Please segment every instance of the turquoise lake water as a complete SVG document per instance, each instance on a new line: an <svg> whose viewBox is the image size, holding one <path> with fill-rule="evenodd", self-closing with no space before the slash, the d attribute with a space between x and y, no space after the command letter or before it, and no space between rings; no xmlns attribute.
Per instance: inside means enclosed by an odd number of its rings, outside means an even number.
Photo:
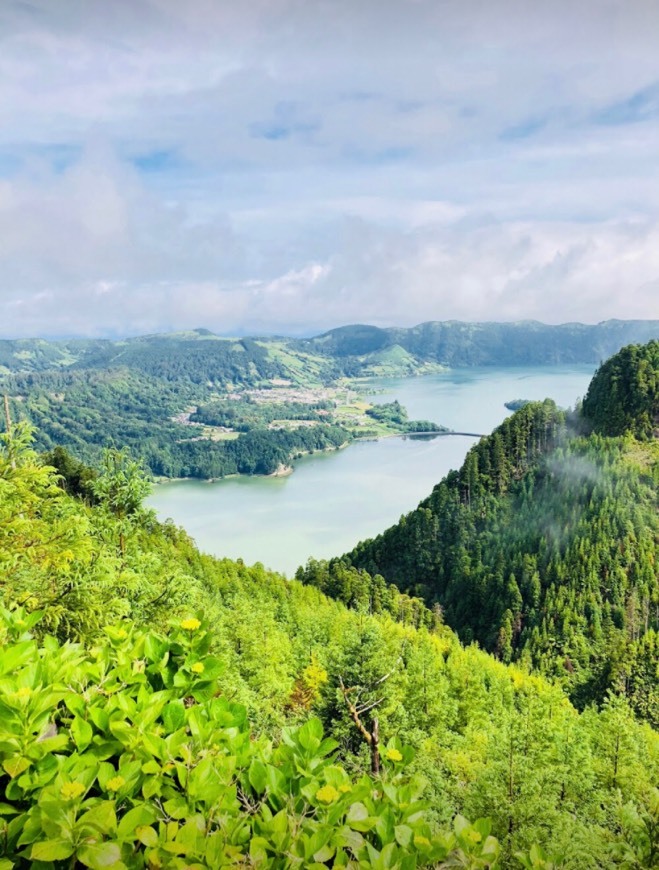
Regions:
<svg viewBox="0 0 659 870"><path fill-rule="evenodd" d="M289 576L309 557L325 558L345 553L361 540L378 534L415 506L449 470L460 466L475 437L449 436L430 439L396 438L354 443L341 451L301 458L291 476L280 478L232 478L218 482L178 481L157 486L148 502L162 519L170 518L189 532L202 550L220 556L243 559L248 563L260 562ZM429 419L456 430L487 434L509 414L503 403L513 399L552 399L565 408L585 394L594 366L563 366L559 367L457 369L443 374L419 378L374 380L372 401L383 402L398 399L408 410L411 419Z"/></svg>

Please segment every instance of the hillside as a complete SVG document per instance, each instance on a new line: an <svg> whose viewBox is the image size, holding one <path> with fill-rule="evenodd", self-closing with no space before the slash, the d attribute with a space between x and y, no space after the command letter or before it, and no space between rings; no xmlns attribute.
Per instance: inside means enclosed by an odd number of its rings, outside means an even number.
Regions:
<svg viewBox="0 0 659 870"><path fill-rule="evenodd" d="M652 341L644 346L628 346L603 364L594 377L583 403L583 415L594 430L606 435L620 435L628 432L643 440L659 438L659 341Z"/></svg>
<svg viewBox="0 0 659 870"><path fill-rule="evenodd" d="M592 434L580 435L580 418L568 418L550 402L528 404L470 450L460 471L450 473L416 509L373 540L365 541L327 570L343 564L377 575L440 608L447 623L467 642L474 640L502 660L526 662L546 674L559 678L579 706L602 700L608 690L625 691L637 712L659 726L659 681L657 647L659 584L657 553L659 538L659 442L649 437L647 408L632 391L623 393L636 412L620 427L608 404L598 407L598 396L608 403L621 400L607 385L613 373L625 370L626 383L657 384L656 342L641 348L628 348L604 364L592 382L584 408ZM643 401L654 408L656 393L649 387ZM617 438L596 431L600 420L606 434L614 423Z"/></svg>
<svg viewBox="0 0 659 870"><path fill-rule="evenodd" d="M202 329L192 333L145 337L121 342L0 342L5 374L0 374L0 389L9 396L12 418L29 420L37 429L37 447L48 452L62 445L90 464L99 464L103 448L112 445L129 446L156 477L218 478L235 474L272 474L288 467L302 454L339 448L357 437L375 437L398 432L442 429L430 421L407 421L396 426L377 424L366 413L371 405L344 385L330 386L341 373L328 359L298 351L275 339L266 343L248 339L222 339ZM363 368L363 374L414 374L416 363L404 353L389 353Z"/></svg>
<svg viewBox="0 0 659 870"><path fill-rule="evenodd" d="M365 412L369 397L360 396L363 378L407 376L441 372L445 366L549 364L598 361L617 349L630 337L659 336L659 322L611 321L594 327L577 324L555 327L535 323L501 324L428 323L411 329L383 329L351 325L305 341L281 338L225 339L205 330L139 337L124 340L0 341L0 390L9 396L13 418L29 420L37 429L37 445L44 451L63 445L87 463L98 464L104 447L112 445L129 446L157 477L217 478L233 474L271 474L289 466L304 453L337 448L358 437L376 437L406 430L375 425ZM441 428L442 421L409 421L409 430ZM228 406L246 411L236 415Z"/></svg>
<svg viewBox="0 0 659 870"><path fill-rule="evenodd" d="M651 867L656 847L656 782L659 775L659 735L635 720L625 698L612 696L602 706L579 715L556 685L460 643L434 612L380 580L347 570L332 593L340 597L352 588L352 609L316 590L268 572L200 554L182 531L159 523L140 504L148 487L134 462L113 452L92 487L95 507L67 494L29 446L29 431L18 425L0 448L0 565L3 573L0 660L1 866L99 867L338 866L389 867L574 868ZM358 731L341 686L370 734L378 717L380 773L370 778L374 754ZM470 827L459 814L489 818ZM534 842L558 857L553 865Z"/></svg>
<svg viewBox="0 0 659 870"><path fill-rule="evenodd" d="M420 362L431 362L452 367L481 366L551 365L574 363L599 363L630 343L659 338L659 321L626 321L612 320L593 325L574 323L559 325L548 325L533 321L510 323L470 323L455 321L424 323L408 329L365 326L348 326L335 329L317 337L298 342L300 348L342 360L344 366L359 365L361 360L395 347L405 350Z"/></svg>

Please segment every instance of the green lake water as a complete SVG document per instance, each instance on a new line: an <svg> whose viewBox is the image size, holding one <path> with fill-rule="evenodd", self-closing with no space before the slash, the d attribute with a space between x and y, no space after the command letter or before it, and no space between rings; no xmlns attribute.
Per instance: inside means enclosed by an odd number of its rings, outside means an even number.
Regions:
<svg viewBox="0 0 659 870"><path fill-rule="evenodd" d="M170 518L187 530L202 550L220 556L243 559L248 563L260 562L289 576L309 557L325 558L345 553L361 540L378 534L418 504L449 470L460 466L475 437L443 436L434 438L394 438L354 443L341 451L302 458L290 476L281 478L232 478L218 482L178 481L157 486L148 501L162 519ZM510 413L503 403L513 399L552 399L565 408L585 394L594 366L563 366L557 367L460 369L429 377L372 380L373 402L399 400L408 410L411 419L428 419L460 431L488 433Z"/></svg>

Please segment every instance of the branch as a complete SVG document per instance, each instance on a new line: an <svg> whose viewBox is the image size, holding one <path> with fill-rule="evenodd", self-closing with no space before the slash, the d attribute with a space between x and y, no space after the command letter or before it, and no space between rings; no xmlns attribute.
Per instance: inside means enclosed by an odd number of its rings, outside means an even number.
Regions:
<svg viewBox="0 0 659 870"><path fill-rule="evenodd" d="M359 715L362 715L368 712L378 706L383 702L384 698L379 699L374 701L369 704L363 705L356 708Z"/></svg>
<svg viewBox="0 0 659 870"><path fill-rule="evenodd" d="M346 705L356 726L369 745L371 745L373 739L371 734L365 727L359 717L359 711L351 702L348 696L350 692L355 690L356 686L347 690L340 675L339 681Z"/></svg>

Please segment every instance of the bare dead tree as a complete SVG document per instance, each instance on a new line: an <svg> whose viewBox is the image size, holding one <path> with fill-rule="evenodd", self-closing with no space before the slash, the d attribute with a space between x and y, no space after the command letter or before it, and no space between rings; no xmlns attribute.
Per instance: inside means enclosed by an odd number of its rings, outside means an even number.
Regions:
<svg viewBox="0 0 659 870"><path fill-rule="evenodd" d="M379 722L377 716L371 716L370 729L364 724L363 717L372 712L385 700L383 696L371 701L361 701L364 694L371 693L385 682L394 673L394 669L366 687L358 686L346 687L340 675L339 682L346 706L355 725L364 738L370 749L371 761L371 775L376 776L380 774L379 727Z"/></svg>

